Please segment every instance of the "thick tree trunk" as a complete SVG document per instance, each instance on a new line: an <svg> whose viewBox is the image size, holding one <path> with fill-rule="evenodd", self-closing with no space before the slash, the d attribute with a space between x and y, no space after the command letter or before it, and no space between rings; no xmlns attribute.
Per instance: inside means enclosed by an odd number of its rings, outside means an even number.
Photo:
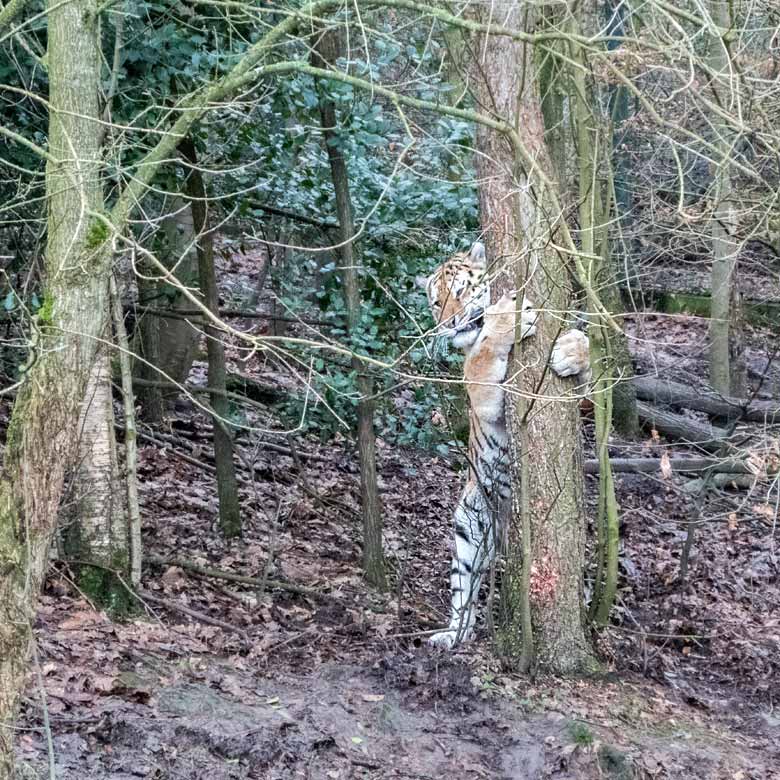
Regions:
<svg viewBox="0 0 780 780"><path fill-rule="evenodd" d="M210 395L210 404L214 412L213 425L213 437L219 506L219 524L223 535L228 538L239 536L242 531L242 524L232 435L225 421L229 414L229 401L226 395L227 375L224 345L221 339L222 335L218 328L206 322L205 328L208 358L208 384L217 391ZM188 174L187 189L191 204L197 238L197 251L201 293L208 310L219 316L219 300L213 246L213 234L208 230L207 193L201 172L197 167L196 145L187 137L179 147L193 168Z"/></svg>
<svg viewBox="0 0 780 780"><path fill-rule="evenodd" d="M100 146L98 103L100 65L95 0L75 0L69 3L52 2L48 14L48 62L50 118L47 173L48 225L45 302L38 316L38 343L24 385L20 388L9 429L0 489L0 780L13 776L12 744L17 706L27 667L35 605L48 560L48 552L56 524L65 471L75 461L77 426L98 338L105 330L107 275L111 255L105 228L87 213L103 208L99 178Z"/></svg>
<svg viewBox="0 0 780 780"><path fill-rule="evenodd" d="M490 258L497 262L492 273L500 275L496 292L509 285L526 295L541 312L535 336L518 342L509 372L507 413L513 461L513 517L510 523L502 604L506 614L498 636L501 649L509 664L526 667L531 660L527 633L532 626L534 658L540 667L558 673L575 673L592 668L593 658L585 633L583 608L584 514L577 403L571 395L572 381L559 378L546 369L553 344L563 327L554 313L568 312L572 294L565 259L550 247L551 221L560 217L552 208L545 186L534 173L518 166L516 152L505 139L480 126L477 134L481 219ZM541 101L530 47L504 38L481 38L477 44L473 78L479 107L507 120L549 180L555 180L555 173L545 146ZM528 21L527 12L514 2L501 2L479 12L509 27L522 28Z"/></svg>
<svg viewBox="0 0 780 780"><path fill-rule="evenodd" d="M377 482L375 448L374 405L370 398L373 394L373 382L362 361L355 357L352 362L357 375L357 386L360 399L357 406L357 433L361 488L363 527L363 568L367 581L381 590L387 587L382 538L382 515ZM339 241L340 273L344 288L349 332L352 337L357 335L361 326L361 296L356 254L353 241L355 231L346 162L337 144L337 117L334 103L321 93L320 98L320 109L323 132L329 158L339 223L338 237ZM340 42L336 34L326 31L318 42L312 56L314 64L324 68L338 57Z"/></svg>
<svg viewBox="0 0 780 780"><path fill-rule="evenodd" d="M741 396L745 394L747 381L744 354L744 339L737 271L737 266L740 244L736 237L736 206L732 198L732 186L729 160L732 152L733 132L727 123L716 123L717 138L716 145L721 158L714 161L715 205L711 221L712 265L711 281L710 366L710 382L716 390L726 395ZM726 41L718 35L710 39L709 64L715 75L712 86L719 104L728 107L732 95L731 82L734 76ZM731 21L728 0L710 0L710 10L714 24L725 31L731 27Z"/></svg>
<svg viewBox="0 0 780 780"><path fill-rule="evenodd" d="M89 378L78 434L79 448L78 466L71 482L72 503L64 519L65 550L68 558L74 561L79 588L96 603L115 613L124 613L129 606L131 597L115 572L127 582L129 575L129 541L126 496L119 473L111 383L111 369L107 350L103 347L97 356Z"/></svg>

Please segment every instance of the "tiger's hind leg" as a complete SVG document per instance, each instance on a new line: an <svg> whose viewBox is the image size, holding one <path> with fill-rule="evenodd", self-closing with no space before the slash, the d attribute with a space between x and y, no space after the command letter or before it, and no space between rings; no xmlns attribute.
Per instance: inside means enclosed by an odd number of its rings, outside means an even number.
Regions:
<svg viewBox="0 0 780 780"><path fill-rule="evenodd" d="M494 532L490 513L480 486L470 482L464 491L454 515L455 537L455 553L452 559L450 574L451 598L451 618L449 628L430 636L429 644L449 649L460 642L471 638L475 621L476 602L483 576L494 555Z"/></svg>

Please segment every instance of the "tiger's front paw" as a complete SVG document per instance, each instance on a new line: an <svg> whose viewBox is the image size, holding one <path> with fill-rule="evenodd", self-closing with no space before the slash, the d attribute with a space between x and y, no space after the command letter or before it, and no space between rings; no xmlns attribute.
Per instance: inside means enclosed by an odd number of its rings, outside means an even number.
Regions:
<svg viewBox="0 0 780 780"><path fill-rule="evenodd" d="M552 368L557 375L564 377L582 375L582 381L588 381L590 374L589 341L586 335L581 331L575 329L565 333L558 338L553 348L550 363Z"/></svg>
<svg viewBox="0 0 780 780"><path fill-rule="evenodd" d="M508 351L513 346L515 337L516 303L516 296L512 293L507 293L486 309L483 328L483 332L495 348L502 348Z"/></svg>

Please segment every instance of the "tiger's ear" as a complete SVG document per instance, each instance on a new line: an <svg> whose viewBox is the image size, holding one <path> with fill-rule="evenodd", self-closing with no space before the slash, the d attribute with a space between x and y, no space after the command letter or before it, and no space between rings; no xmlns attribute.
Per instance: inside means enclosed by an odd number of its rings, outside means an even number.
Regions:
<svg viewBox="0 0 780 780"><path fill-rule="evenodd" d="M471 248L469 255L469 259L475 266L484 268L486 264L486 256L484 244L480 242L475 242Z"/></svg>

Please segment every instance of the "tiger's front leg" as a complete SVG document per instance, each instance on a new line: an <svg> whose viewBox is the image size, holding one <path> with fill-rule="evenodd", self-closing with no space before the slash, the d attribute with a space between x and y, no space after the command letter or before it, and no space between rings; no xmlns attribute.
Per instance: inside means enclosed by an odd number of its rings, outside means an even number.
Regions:
<svg viewBox="0 0 780 780"><path fill-rule="evenodd" d="M514 296L506 295L486 311L484 328L466 360L464 374L470 402L469 479L455 512L455 551L450 568L451 614L449 628L430 637L431 644L449 649L459 642L470 638L474 627L476 602L484 573L494 557L496 532L494 526L509 498L510 490L506 459L506 428L504 414L504 392L502 384L506 376L509 356L514 340L516 305Z"/></svg>

